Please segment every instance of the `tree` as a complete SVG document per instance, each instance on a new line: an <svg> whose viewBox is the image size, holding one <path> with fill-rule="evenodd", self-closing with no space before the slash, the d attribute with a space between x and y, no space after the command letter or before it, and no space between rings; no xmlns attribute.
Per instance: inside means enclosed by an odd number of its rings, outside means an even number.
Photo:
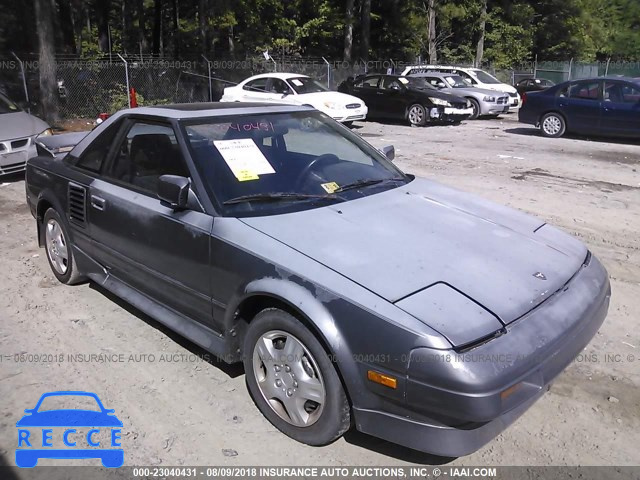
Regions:
<svg viewBox="0 0 640 480"><path fill-rule="evenodd" d="M109 23L109 19L111 7L111 0L95 0L95 4L94 4L97 21L98 45L101 52L109 52L111 44L110 28Z"/></svg>
<svg viewBox="0 0 640 480"><path fill-rule="evenodd" d="M371 0L362 0L361 19L361 55L364 60L367 61L369 57L370 41L370 33L371 11Z"/></svg>
<svg viewBox="0 0 640 480"><path fill-rule="evenodd" d="M479 24L479 31L480 29L479 38L477 44L475 66L478 67L482 64L484 53L484 48L486 28L487 2L487 0L481 0L481 6Z"/></svg>
<svg viewBox="0 0 640 480"><path fill-rule="evenodd" d="M346 0L345 22L344 35L344 41L343 60L350 63L352 61L353 41L354 8L355 0Z"/></svg>
<svg viewBox="0 0 640 480"><path fill-rule="evenodd" d="M44 118L51 123L56 123L59 119L57 102L55 97L57 89L56 74L56 63L54 55L55 44L54 27L53 21L54 17L53 4L50 0L35 0L35 13L38 36L39 52L39 75L40 101Z"/></svg>
<svg viewBox="0 0 640 480"><path fill-rule="evenodd" d="M436 5L436 0L428 0L427 10L428 26L428 51L429 63L433 64L437 64L437 41L436 20L437 16Z"/></svg>

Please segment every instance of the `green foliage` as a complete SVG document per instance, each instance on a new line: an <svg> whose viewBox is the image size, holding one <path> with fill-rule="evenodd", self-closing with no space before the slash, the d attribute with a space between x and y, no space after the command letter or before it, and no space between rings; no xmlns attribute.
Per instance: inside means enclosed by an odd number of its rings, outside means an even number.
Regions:
<svg viewBox="0 0 640 480"><path fill-rule="evenodd" d="M137 0L111 0L107 17L113 52L152 53L154 31L161 32L160 53L168 56L178 53L184 59L197 59L203 53L210 58L243 57L258 54L268 49L274 54L321 56L334 59L343 57L346 0L166 0L143 0L140 13ZM565 60L573 58L577 61L640 59L640 0L631 0L488 0L487 5L484 59L500 67L507 67L538 56L542 60ZM418 56L427 57L429 35L428 28L427 0L371 0L371 20L370 59L412 60ZM472 63L475 59L481 24L482 0L436 0L436 42L439 61ZM86 58L97 58L105 53L98 47L98 34L103 2L95 1L56 0L56 48L58 52L73 51L60 31L73 20L74 47ZM32 12L20 0L4 0L0 18L0 49L4 52L15 51L20 54L34 54L38 49L35 22ZM362 40L360 11L364 0L355 0L353 39L354 59L358 59ZM71 15L65 19L62 5ZM125 31L125 18L129 20L129 31ZM156 6L160 6L160 15L155 17Z"/></svg>

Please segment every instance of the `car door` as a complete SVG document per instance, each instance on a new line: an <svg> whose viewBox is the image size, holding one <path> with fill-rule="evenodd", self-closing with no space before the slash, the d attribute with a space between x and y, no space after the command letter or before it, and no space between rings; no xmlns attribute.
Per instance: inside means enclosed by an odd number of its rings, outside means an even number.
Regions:
<svg viewBox="0 0 640 480"><path fill-rule="evenodd" d="M205 324L211 324L210 259L209 255L210 237L213 218L198 208L177 212L157 199L157 187L159 176L167 174L191 177L190 173L182 156L177 137L171 125L144 120L131 119L123 126L101 176L89 184L89 202L91 233L96 259L114 276L133 288L183 315Z"/></svg>
<svg viewBox="0 0 640 480"><path fill-rule="evenodd" d="M558 97L558 108L564 114L567 119L568 127L573 131L585 133L598 133L601 124L602 94L601 90L602 82L598 80L587 80L585 81L580 81L570 84L567 95Z"/></svg>
<svg viewBox="0 0 640 480"><path fill-rule="evenodd" d="M383 76L376 93L378 105L384 116L388 118L403 118L406 110L406 88L398 77L390 76Z"/></svg>
<svg viewBox="0 0 640 480"><path fill-rule="evenodd" d="M640 87L627 82L606 80L604 86L604 96L602 116L602 127L603 133L622 135L631 135L640 136Z"/></svg>
<svg viewBox="0 0 640 480"><path fill-rule="evenodd" d="M353 95L363 100L368 108L368 117L378 117L382 116L378 98L377 97L378 85L381 79L379 75L374 76L368 76L361 79L354 84L353 91Z"/></svg>
<svg viewBox="0 0 640 480"><path fill-rule="evenodd" d="M295 99L295 93L287 83L282 78L270 77L267 81L266 87L267 93L267 97L269 102L277 103L296 104Z"/></svg>

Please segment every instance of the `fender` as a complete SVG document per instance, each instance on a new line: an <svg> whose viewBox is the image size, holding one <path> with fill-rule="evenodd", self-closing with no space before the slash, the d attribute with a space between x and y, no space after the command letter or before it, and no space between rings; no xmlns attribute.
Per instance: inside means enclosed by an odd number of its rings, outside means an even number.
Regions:
<svg viewBox="0 0 640 480"><path fill-rule="evenodd" d="M329 351L328 353L336 362L339 374L342 378L348 391L356 387L353 380L360 377L353 359L353 354L336 323L333 316L325 304L331 301L345 301L329 293L322 291L318 292L318 286L315 294L301 284L290 278L284 279L272 277L267 277L251 281L246 285L242 294L231 300L226 311L224 323L226 332L234 332L239 321L238 313L243 303L251 298L268 296L287 305L301 314L313 333L320 337L319 339Z"/></svg>
<svg viewBox="0 0 640 480"><path fill-rule="evenodd" d="M45 209L41 207L46 203L52 206L56 210L65 218L65 214L66 210L59 200L51 190L47 188L41 191L38 196L36 203L36 218L38 242L39 247L44 247L44 232L42 228L42 221L44 217Z"/></svg>

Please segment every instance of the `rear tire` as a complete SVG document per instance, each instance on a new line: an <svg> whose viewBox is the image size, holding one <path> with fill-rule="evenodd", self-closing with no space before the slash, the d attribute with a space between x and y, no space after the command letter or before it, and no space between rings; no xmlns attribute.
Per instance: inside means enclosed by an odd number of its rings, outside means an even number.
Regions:
<svg viewBox="0 0 640 480"><path fill-rule="evenodd" d="M427 121L427 115L425 107L419 104L414 104L409 107L407 114L407 119L411 126L424 126Z"/></svg>
<svg viewBox="0 0 640 480"><path fill-rule="evenodd" d="M55 209L49 208L45 213L43 220L42 227L44 229L45 243L45 248L49 264L54 275L60 282L68 285L72 285L85 280L78 270L74 256L71 242L65 222Z"/></svg>
<svg viewBox="0 0 640 480"><path fill-rule="evenodd" d="M269 308L260 312L249 324L244 341L244 363L247 387L258 409L279 430L297 441L310 445L325 445L337 439L349 429L351 422L349 403L336 369L319 341L300 321L290 314L280 309Z"/></svg>
<svg viewBox="0 0 640 480"><path fill-rule="evenodd" d="M543 135L547 137L554 138L558 138L563 136L566 131L566 122L564 118L560 114L553 112L544 115L541 120L540 125L540 130Z"/></svg>

